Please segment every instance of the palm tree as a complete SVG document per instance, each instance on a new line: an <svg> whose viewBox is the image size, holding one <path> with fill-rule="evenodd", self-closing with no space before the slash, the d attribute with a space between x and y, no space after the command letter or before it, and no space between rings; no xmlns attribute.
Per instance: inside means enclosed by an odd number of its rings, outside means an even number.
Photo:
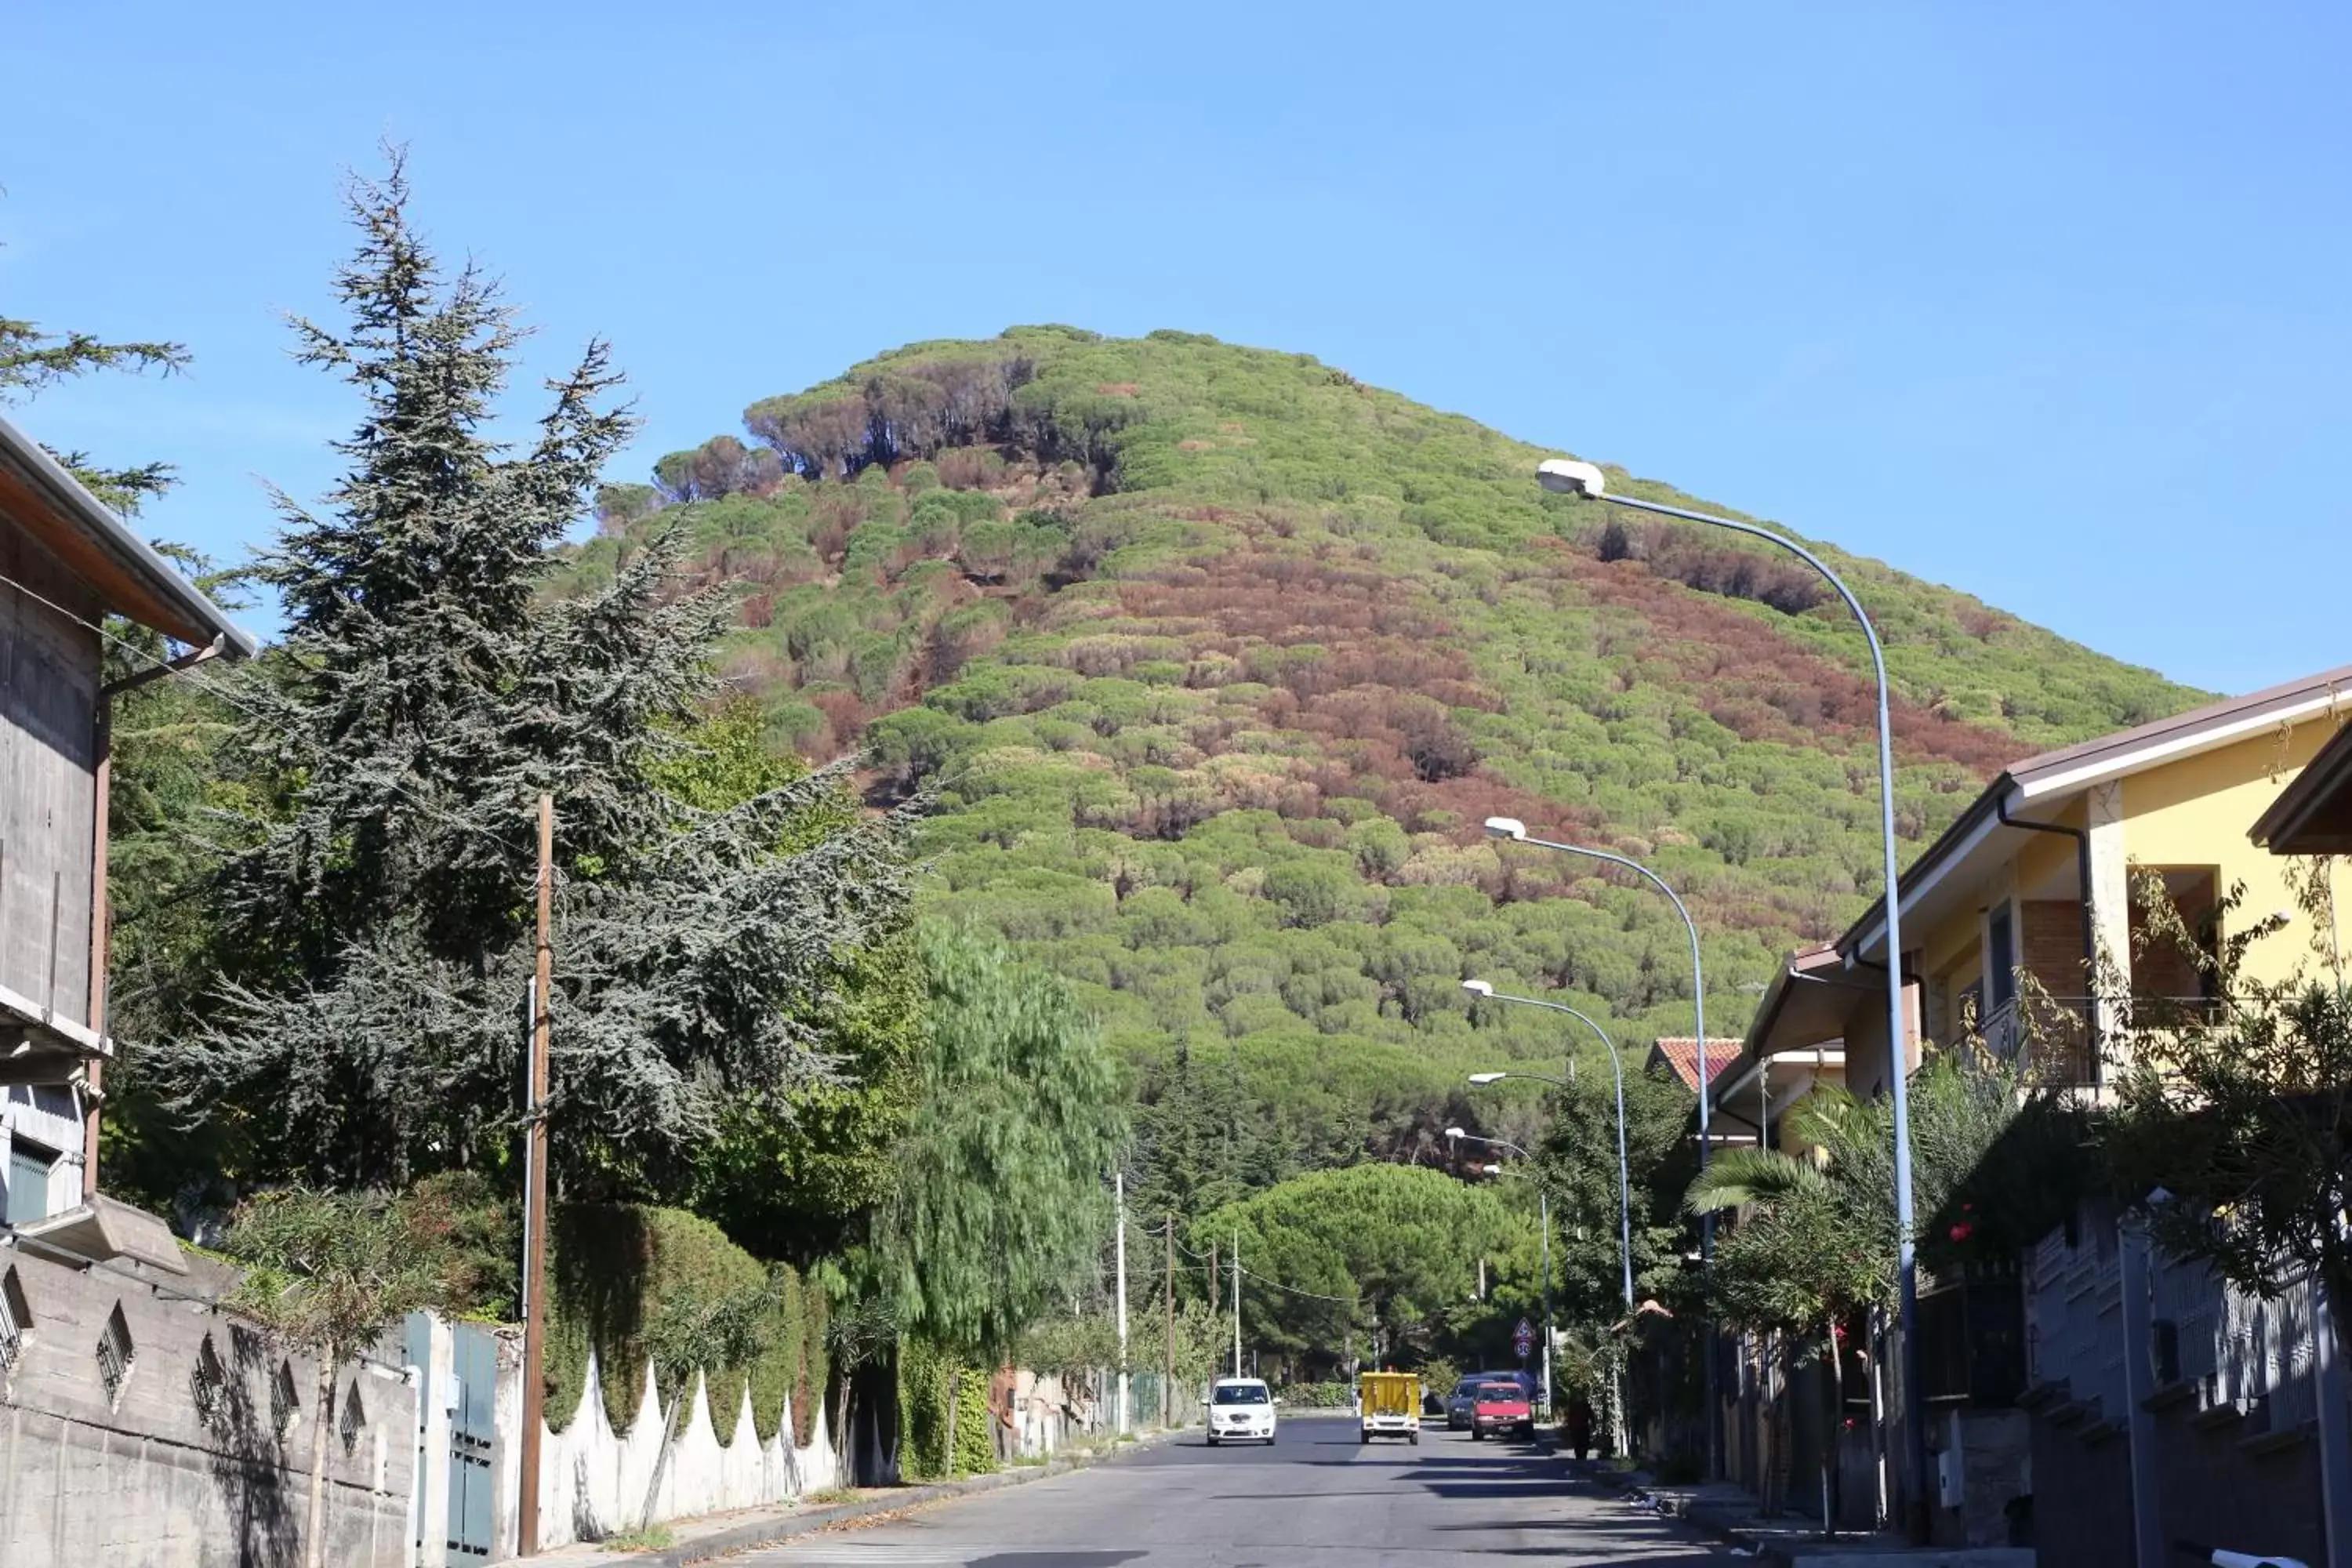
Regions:
<svg viewBox="0 0 2352 1568"><path fill-rule="evenodd" d="M1723 1320L1748 1329L1787 1334L1793 1353L1818 1338L1830 1369L1833 1413L1843 1413L1841 1324L1859 1310L1883 1304L1893 1295L1895 1251L1891 1208L1870 1179L1880 1141L1879 1115L1842 1089L1824 1088L1799 1107L1792 1124L1799 1137L1814 1146L1820 1158L1801 1157L1766 1147L1720 1152L1691 1185L1685 1204L1694 1213L1744 1210L1742 1221L1718 1247L1715 1282L1717 1311ZM1834 1441L1823 1444L1822 1465L1825 1533L1835 1528L1827 1500L1834 1480Z"/></svg>

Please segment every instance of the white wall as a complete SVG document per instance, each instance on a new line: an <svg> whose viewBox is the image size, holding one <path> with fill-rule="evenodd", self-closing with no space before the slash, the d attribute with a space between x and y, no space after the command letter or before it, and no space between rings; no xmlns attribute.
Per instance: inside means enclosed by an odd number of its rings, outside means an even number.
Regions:
<svg viewBox="0 0 2352 1568"><path fill-rule="evenodd" d="M627 1431L616 1434L606 1417L599 1368L592 1356L577 1408L562 1432L542 1428L540 1495L541 1549L630 1531L649 1521L643 1511L662 1438L663 1424L650 1370ZM698 1374L649 1520L655 1521L784 1502L835 1486L838 1472L821 1410L808 1447L793 1445L794 1416L788 1398L775 1436L763 1445L756 1436L748 1388L726 1422L728 1437L722 1442L708 1402L707 1384ZM520 1376L502 1359L498 1414L500 1484L508 1504L500 1509L500 1554L515 1551L515 1500L520 1497L520 1444L511 1439L520 1424Z"/></svg>

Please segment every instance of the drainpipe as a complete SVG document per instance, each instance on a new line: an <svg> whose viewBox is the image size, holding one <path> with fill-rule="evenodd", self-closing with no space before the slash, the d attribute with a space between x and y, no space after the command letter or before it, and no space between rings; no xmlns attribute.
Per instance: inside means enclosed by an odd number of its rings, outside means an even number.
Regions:
<svg viewBox="0 0 2352 1568"><path fill-rule="evenodd" d="M2089 829L2012 817L2009 813L2007 790L1996 799L1996 816L2001 826L2071 837L2075 842L2080 891L2079 907L2086 1000L2086 1026L2095 1069L2104 1077L2103 1009L2097 1005L2098 952L2095 915L2092 900L2092 854Z"/></svg>

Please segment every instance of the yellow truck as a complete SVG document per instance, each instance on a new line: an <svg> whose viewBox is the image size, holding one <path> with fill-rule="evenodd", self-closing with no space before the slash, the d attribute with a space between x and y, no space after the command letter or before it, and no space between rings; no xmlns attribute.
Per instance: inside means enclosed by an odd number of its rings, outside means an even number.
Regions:
<svg viewBox="0 0 2352 1568"><path fill-rule="evenodd" d="M1360 1443L1368 1444L1376 1436L1403 1437L1411 1444L1418 1446L1423 1396L1422 1380L1417 1373L1389 1372L1367 1372L1360 1374L1358 1394L1360 1426Z"/></svg>

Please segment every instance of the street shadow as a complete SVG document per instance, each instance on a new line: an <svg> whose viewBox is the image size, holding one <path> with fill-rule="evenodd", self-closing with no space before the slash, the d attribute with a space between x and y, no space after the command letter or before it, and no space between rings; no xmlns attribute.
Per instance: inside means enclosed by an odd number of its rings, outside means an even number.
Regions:
<svg viewBox="0 0 2352 1568"><path fill-rule="evenodd" d="M1054 1552L1050 1551L1003 1552L971 1559L965 1568L1109 1568L1145 1555L1142 1551L1093 1551Z"/></svg>

